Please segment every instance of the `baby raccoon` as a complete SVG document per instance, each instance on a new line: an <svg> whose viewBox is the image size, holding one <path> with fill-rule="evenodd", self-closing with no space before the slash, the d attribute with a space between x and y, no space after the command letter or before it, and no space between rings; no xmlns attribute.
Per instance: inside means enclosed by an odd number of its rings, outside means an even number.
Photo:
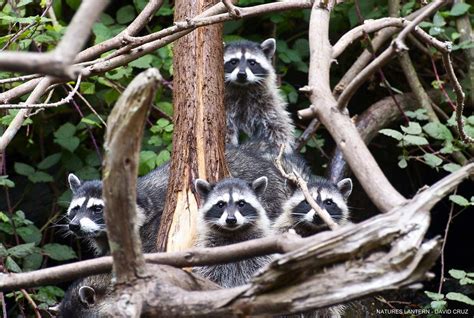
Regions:
<svg viewBox="0 0 474 318"><path fill-rule="evenodd" d="M66 292L59 306L59 318L81 318L104 317L104 312L107 306L111 306L113 305L103 300L112 292L113 286L111 282L112 274L101 274L83 278L73 282Z"/></svg>
<svg viewBox="0 0 474 318"><path fill-rule="evenodd" d="M267 186L267 177L260 177L249 184L241 179L233 178L225 179L213 185L201 179L195 180L195 188L202 202L199 211L199 219L197 223L197 237L196 246L207 247L222 246L266 236L270 233L270 222L263 207L259 201ZM195 267L193 271L226 288L245 284L256 271L272 259L268 256L262 256L233 263L209 266Z"/></svg>
<svg viewBox="0 0 474 318"><path fill-rule="evenodd" d="M275 165L275 161L278 156L279 149L260 140L248 141L238 146L228 145L226 151L226 158L231 175L249 182L253 181L256 174L265 175L268 179L268 184L267 188L260 201L272 222L282 213L282 205L294 192L297 188L297 185L285 178ZM290 172L293 170L297 171L306 181L311 177L311 171L305 160L297 154L293 153L284 153L281 159L282 165L285 171Z"/></svg>
<svg viewBox="0 0 474 318"><path fill-rule="evenodd" d="M109 249L103 213L104 207L104 202L102 198L102 184L101 180L83 181L73 174L69 174L68 179L73 196L67 212L68 224L68 230L77 237L85 240L93 249L95 256L101 256L107 254ZM138 224L144 252L152 252L156 251L156 229L158 228L165 201L168 181L168 175L169 165L163 165L137 180L137 210Z"/></svg>
<svg viewBox="0 0 474 318"><path fill-rule="evenodd" d="M271 38L261 43L257 43L243 40L226 44L224 50L225 96L225 104L227 116L227 134L226 139L228 144L239 145L239 135L242 131L252 140L256 138L264 139L275 146L286 145L286 151L291 151L294 144L294 127L289 114L286 110L286 103L280 94L276 84L276 75L271 60L276 48L275 39Z"/></svg>
<svg viewBox="0 0 474 318"><path fill-rule="evenodd" d="M299 188L283 205L283 212L276 220L273 226L274 232L281 233L288 231L289 229L293 229L301 236L306 237L328 229L326 224L320 218L318 214L314 211L306 200L302 191ZM352 190L352 181L348 178L342 180L335 184L326 179L320 178L316 178L308 183L308 188L313 198L320 207L326 209L335 222L341 225L348 223L349 215L348 207L346 202Z"/></svg>

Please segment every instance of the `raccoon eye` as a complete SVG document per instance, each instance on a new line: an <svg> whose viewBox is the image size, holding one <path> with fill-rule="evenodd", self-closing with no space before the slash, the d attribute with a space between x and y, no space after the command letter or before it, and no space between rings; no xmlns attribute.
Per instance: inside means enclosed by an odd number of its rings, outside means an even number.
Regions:
<svg viewBox="0 0 474 318"><path fill-rule="evenodd" d="M222 208L227 204L223 201L219 201L217 204L217 206L220 208Z"/></svg>
<svg viewBox="0 0 474 318"><path fill-rule="evenodd" d="M329 206L331 206L335 204L333 200L331 199L327 199L323 201L323 204Z"/></svg>
<svg viewBox="0 0 474 318"><path fill-rule="evenodd" d="M236 65L238 63L238 59L231 59L230 62L232 65Z"/></svg>
<svg viewBox="0 0 474 318"><path fill-rule="evenodd" d="M91 209L94 213L101 213L103 209L103 207L102 206L94 205L96 206L92 206Z"/></svg>
<svg viewBox="0 0 474 318"><path fill-rule="evenodd" d="M254 60L248 60L248 62L251 66L255 66L256 65L256 61Z"/></svg>
<svg viewBox="0 0 474 318"><path fill-rule="evenodd" d="M243 200L241 200L237 202L238 206L241 207L245 206L246 204L247 203Z"/></svg>

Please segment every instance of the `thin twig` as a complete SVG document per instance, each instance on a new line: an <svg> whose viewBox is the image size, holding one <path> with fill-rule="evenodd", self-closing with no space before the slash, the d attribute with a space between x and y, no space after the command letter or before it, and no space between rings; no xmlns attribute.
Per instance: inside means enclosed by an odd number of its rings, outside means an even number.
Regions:
<svg viewBox="0 0 474 318"><path fill-rule="evenodd" d="M301 189L307 202L308 202L311 207L328 226L332 230L338 229L339 225L335 223L327 211L319 206L315 201L312 196L307 186L307 182L303 179L297 171L293 170L289 173L285 171L282 165L282 158L284 151L284 146L282 145L278 156L275 161L276 166L284 177L298 185Z"/></svg>
<svg viewBox="0 0 474 318"><path fill-rule="evenodd" d="M31 75L26 75L22 76L14 77L6 79L0 79L0 85L3 84L11 83L16 82L21 82L37 78L42 77L42 75L40 74L29 74Z"/></svg>
<svg viewBox="0 0 474 318"><path fill-rule="evenodd" d="M448 235L451 223L453 218L454 204L452 201L451 204L450 210L448 216L448 220L446 224L443 240L441 248L440 259L441 265L440 276L440 280L439 284L438 293L441 293L444 281L445 261L445 255L444 253ZM457 191L457 187L454 192L455 195Z"/></svg>
<svg viewBox="0 0 474 318"><path fill-rule="evenodd" d="M29 294L25 289L20 289L20 291L27 300L30 305L34 311L35 313L35 317L37 318L41 318L41 315L36 304Z"/></svg>
<svg viewBox="0 0 474 318"><path fill-rule="evenodd" d="M105 127L107 127L107 124L87 100L83 95L78 92L76 94L86 105L96 116L101 122L104 126ZM70 90L71 92L74 90L72 86L69 84L67 84L67 86Z"/></svg>
<svg viewBox="0 0 474 318"><path fill-rule="evenodd" d="M4 294L3 292L0 292L0 300L2 304L2 314L3 318L7 318L7 312L6 303L5 299Z"/></svg>
<svg viewBox="0 0 474 318"><path fill-rule="evenodd" d="M222 2L226 7L230 15L235 18L239 18L241 15L240 9L233 5L233 4L231 0L222 0Z"/></svg>
<svg viewBox="0 0 474 318"><path fill-rule="evenodd" d="M74 88L66 97L61 99L60 101L53 103L27 104L29 103L12 104L8 104L0 105L0 109L22 109L43 108L51 108L59 106L67 103L70 102L73 97L77 92L80 86L82 76L80 73L77 79L75 87Z"/></svg>
<svg viewBox="0 0 474 318"><path fill-rule="evenodd" d="M456 119L458 130L462 140L467 143L474 143L474 139L467 135L464 129L464 125L462 116L464 107L464 100L465 96L461 86L457 78L453 68L452 63L449 52L443 52L443 62L448 75L450 79L457 97L456 112Z"/></svg>

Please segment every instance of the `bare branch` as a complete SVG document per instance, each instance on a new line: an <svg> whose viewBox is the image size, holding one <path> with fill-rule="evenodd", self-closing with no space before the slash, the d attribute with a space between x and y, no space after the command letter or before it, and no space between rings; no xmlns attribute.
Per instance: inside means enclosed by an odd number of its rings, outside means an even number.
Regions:
<svg viewBox="0 0 474 318"><path fill-rule="evenodd" d="M93 24L108 3L108 1L98 1L88 0L83 2L74 16L64 36L53 52L45 53L17 52L4 52L0 53L0 69L11 71L15 71L31 73L39 73L71 79L77 77L78 68L70 65L76 55L85 44L88 39Z"/></svg>
<svg viewBox="0 0 474 318"><path fill-rule="evenodd" d="M151 105L154 99L157 86L161 79L160 73L155 69L151 68L135 77L120 97L108 118L108 122L104 148L105 152L103 178L103 193L105 204L105 218L110 249L114 262L114 271L117 283L125 283L144 276L144 259L141 250L141 243L138 232L138 223L136 211L136 190L136 181L138 170L138 158L145 121Z"/></svg>
<svg viewBox="0 0 474 318"><path fill-rule="evenodd" d="M337 109L337 104L331 92L329 85L329 71L332 57L328 37L329 11L314 6L312 10L309 35L310 53L309 85L313 91L310 97L311 104L316 106L311 106L311 111L315 113L328 130L339 148L340 147L359 181L371 199L380 210L385 212L406 201L393 187L387 179L360 137L354 125L348 117Z"/></svg>
<svg viewBox="0 0 474 318"><path fill-rule="evenodd" d="M287 253L305 245L305 241L295 234L286 233L277 237L268 237L252 240L230 245L210 248L193 248L185 251L147 254L144 255L146 263L168 265L176 267L189 267L222 264L254 257L277 253ZM0 274L0 291L7 291L15 290L22 287L27 288L73 280L81 277L109 272L112 268L113 261L111 256L106 256L89 260L58 266L42 269L36 271L17 274Z"/></svg>
<svg viewBox="0 0 474 318"><path fill-rule="evenodd" d="M8 127L4 132L0 139L0 154L4 152L7 146L11 141L14 137L22 125L25 117L30 113L31 109L23 109L18 112L13 120ZM52 78L48 76L40 80L38 84L28 98L25 103L35 103L44 93L53 82Z"/></svg>
<svg viewBox="0 0 474 318"><path fill-rule="evenodd" d="M33 104L22 103L18 104L0 104L0 109L16 109L20 108L22 109L45 108L51 108L59 106L70 102L74 96L78 91L80 86L82 76L79 74L74 87L67 96L61 99L60 101L52 103L46 103L48 102L43 103Z"/></svg>

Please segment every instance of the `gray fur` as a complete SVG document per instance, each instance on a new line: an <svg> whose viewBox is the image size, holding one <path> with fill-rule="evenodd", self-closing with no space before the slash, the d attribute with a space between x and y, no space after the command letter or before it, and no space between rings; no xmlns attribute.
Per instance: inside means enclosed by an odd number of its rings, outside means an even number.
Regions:
<svg viewBox="0 0 474 318"><path fill-rule="evenodd" d="M270 228L270 222L263 208L260 204L258 194L265 185L266 179L260 178L251 183L246 182L240 179L230 178L219 182L211 187L210 191L205 194L199 213L199 219L197 225L197 235L196 246L205 247L210 247L227 245L244 241L263 237L269 234ZM228 264L198 267L192 268L194 272L226 288L233 287L247 283L254 273L263 266L271 261L271 256L262 256ZM242 198L257 211L257 215L254 220L244 216L246 226L242 226L234 230L229 229L225 225L219 224L215 221L210 221L205 219L205 213L214 207L213 202L221 202L226 196L234 198L234 196ZM229 198L228 205L222 213L224 214L232 208ZM197 181L196 184L204 184Z"/></svg>
<svg viewBox="0 0 474 318"><path fill-rule="evenodd" d="M286 110L287 105L276 84L276 76L271 59L275 50L275 39L268 39L260 44L248 41L232 42L225 45L224 61L239 52L245 52L253 59L260 63L266 74L258 75L256 81L242 83L235 80L226 72L225 104L227 116L227 143L235 145L239 144L239 135L241 131L251 139L265 139L269 143L275 145L286 145L286 151L291 151L294 145L294 126L289 113Z"/></svg>
<svg viewBox="0 0 474 318"><path fill-rule="evenodd" d="M108 310L107 306L113 306L105 301L103 301L105 297L112 292L113 286L111 282L112 274L101 274L87 277L75 281L67 290L64 297L59 306L59 318L97 318L104 317L104 313Z"/></svg>

